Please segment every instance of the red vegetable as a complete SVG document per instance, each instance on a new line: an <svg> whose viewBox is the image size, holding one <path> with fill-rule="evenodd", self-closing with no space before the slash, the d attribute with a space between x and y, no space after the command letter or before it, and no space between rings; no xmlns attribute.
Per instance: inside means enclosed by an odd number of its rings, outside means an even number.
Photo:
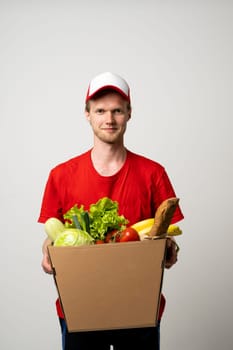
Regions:
<svg viewBox="0 0 233 350"><path fill-rule="evenodd" d="M119 230L115 230L117 229L113 230L112 230L107 233L104 241L106 243L114 243L116 240L116 238L118 234Z"/></svg>
<svg viewBox="0 0 233 350"><path fill-rule="evenodd" d="M102 244L106 243L102 240L99 239L95 241L95 244Z"/></svg>
<svg viewBox="0 0 233 350"><path fill-rule="evenodd" d="M138 233L134 228L130 227L127 228L120 232L116 235L115 240L117 242L121 242L136 241L140 241L140 237Z"/></svg>

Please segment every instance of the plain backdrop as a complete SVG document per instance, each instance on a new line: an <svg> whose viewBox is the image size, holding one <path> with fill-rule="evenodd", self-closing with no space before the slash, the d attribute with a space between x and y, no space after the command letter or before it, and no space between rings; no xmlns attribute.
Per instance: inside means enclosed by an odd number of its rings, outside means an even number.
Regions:
<svg viewBox="0 0 233 350"><path fill-rule="evenodd" d="M37 223L44 188L50 169L57 164L84 151L92 146L92 133L84 117L84 101L88 83L93 76L105 71L111 71L121 75L130 83L133 109L126 136L126 146L130 149L153 159L164 165L172 181L185 216L180 225L184 234L176 239L180 247L179 263L170 270L166 271L164 281L164 291L167 297L167 307L161 326L161 350L220 350L231 350L233 343L232 227L232 214L233 144L232 140L233 44L233 3L229 0L186 0L143 1L47 0L34 1L20 0L0 0L0 144L1 166L0 188L1 230L1 269L0 308L1 312L0 345L3 350L23 349L48 350L61 348L60 333L54 303L57 295L52 277L44 274L41 268L41 244L45 237L43 226Z"/></svg>

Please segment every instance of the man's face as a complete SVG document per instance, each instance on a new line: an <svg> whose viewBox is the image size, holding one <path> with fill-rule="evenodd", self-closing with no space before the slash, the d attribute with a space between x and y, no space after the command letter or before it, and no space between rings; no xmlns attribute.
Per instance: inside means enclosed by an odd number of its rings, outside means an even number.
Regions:
<svg viewBox="0 0 233 350"><path fill-rule="evenodd" d="M90 101L90 107L89 111L90 112L86 111L86 116L92 127L95 137L101 141L110 144L119 143L123 142L123 136L125 132L126 128L127 122L130 118L130 112L127 107L128 103L118 93L110 92L97 99Z"/></svg>

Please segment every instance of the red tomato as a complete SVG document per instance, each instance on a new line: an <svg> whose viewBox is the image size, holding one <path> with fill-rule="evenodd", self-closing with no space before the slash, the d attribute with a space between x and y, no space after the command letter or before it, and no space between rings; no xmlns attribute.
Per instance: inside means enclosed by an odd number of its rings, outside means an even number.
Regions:
<svg viewBox="0 0 233 350"><path fill-rule="evenodd" d="M116 235L116 242L121 242L136 241L140 241L140 237L138 233L134 228L130 227L129 227L124 230L118 233L120 234Z"/></svg>
<svg viewBox="0 0 233 350"><path fill-rule="evenodd" d="M104 242L107 243L111 243L115 242L115 238L118 233L118 230L111 230L113 231L109 231L106 235Z"/></svg>
<svg viewBox="0 0 233 350"><path fill-rule="evenodd" d="M100 240L96 240L95 243L96 244L104 244L105 242L103 240L99 239Z"/></svg>

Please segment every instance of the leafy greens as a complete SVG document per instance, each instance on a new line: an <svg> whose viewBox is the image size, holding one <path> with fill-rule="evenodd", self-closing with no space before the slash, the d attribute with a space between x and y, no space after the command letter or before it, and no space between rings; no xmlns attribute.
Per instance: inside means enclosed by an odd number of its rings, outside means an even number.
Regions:
<svg viewBox="0 0 233 350"><path fill-rule="evenodd" d="M81 229L87 232L96 240L104 240L106 235L109 231L117 229L117 230L124 229L129 221L122 215L119 215L118 210L118 202L114 201L107 197L103 197L94 204L91 204L88 212L84 210L84 206L82 204L79 208L76 204L64 214L65 223L66 227L77 227L77 220L81 227Z"/></svg>

